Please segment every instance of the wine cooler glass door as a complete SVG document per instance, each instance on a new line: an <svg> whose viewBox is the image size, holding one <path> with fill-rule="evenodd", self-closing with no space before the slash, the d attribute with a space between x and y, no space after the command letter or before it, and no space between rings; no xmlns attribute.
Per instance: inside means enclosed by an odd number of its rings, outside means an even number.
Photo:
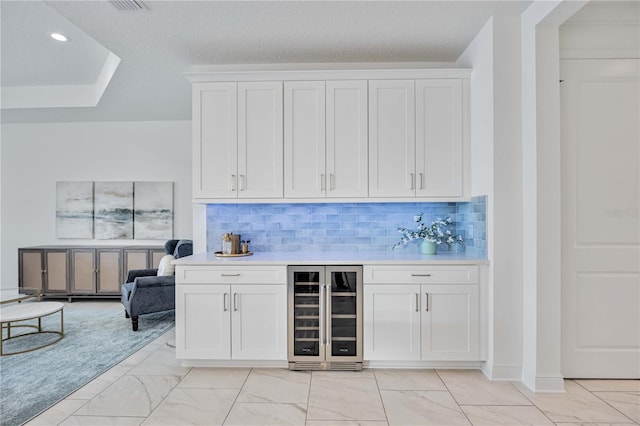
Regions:
<svg viewBox="0 0 640 426"><path fill-rule="evenodd" d="M290 335L293 339L293 344L290 348L290 358L301 360L324 359L323 337L324 333L324 313L323 304L325 295L324 288L324 270L318 268L311 270L305 267L301 267L291 272L289 284L293 286L290 290L290 302L294 307L288 311L293 313L293 318L290 318Z"/></svg>
<svg viewBox="0 0 640 426"><path fill-rule="evenodd" d="M328 289L327 296L327 311L326 316L328 337L327 342L327 359L337 361L347 361L362 357L362 337L361 320L362 271L360 267L327 267L327 277L331 280L327 284Z"/></svg>

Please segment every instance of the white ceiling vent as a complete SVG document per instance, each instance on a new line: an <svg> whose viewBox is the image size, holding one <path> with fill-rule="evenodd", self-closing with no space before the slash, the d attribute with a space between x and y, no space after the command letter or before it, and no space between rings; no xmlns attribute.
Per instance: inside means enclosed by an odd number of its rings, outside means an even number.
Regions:
<svg viewBox="0 0 640 426"><path fill-rule="evenodd" d="M147 10L146 5L140 0L108 0L116 9L124 11L136 11Z"/></svg>

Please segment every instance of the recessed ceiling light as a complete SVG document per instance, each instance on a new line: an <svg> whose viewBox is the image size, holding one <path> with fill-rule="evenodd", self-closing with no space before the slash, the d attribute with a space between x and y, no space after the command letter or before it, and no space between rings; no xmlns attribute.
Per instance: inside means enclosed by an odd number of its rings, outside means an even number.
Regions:
<svg viewBox="0 0 640 426"><path fill-rule="evenodd" d="M70 38L60 33L57 33L53 32L55 33L50 33L51 38L52 38L57 41L63 42L67 42L70 41Z"/></svg>

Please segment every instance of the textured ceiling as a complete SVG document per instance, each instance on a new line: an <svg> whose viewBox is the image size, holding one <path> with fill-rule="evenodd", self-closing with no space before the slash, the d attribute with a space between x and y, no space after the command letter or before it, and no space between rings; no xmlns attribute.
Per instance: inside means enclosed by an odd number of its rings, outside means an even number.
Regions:
<svg viewBox="0 0 640 426"><path fill-rule="evenodd" d="M531 1L228 1L145 1L148 10L132 12L118 10L107 1L45 1L48 7L122 60L97 106L89 108L2 109L2 122L25 121L177 120L191 119L190 85L183 75L195 66L230 64L349 62L454 62L490 17L495 14L520 14ZM27 41L32 35L24 32L48 31L46 19L29 26L28 2L2 0L2 86L50 84L55 75L69 84L70 74L61 71L72 63L82 75L73 78L77 83L92 81L95 70L85 63L91 55L100 55L97 50L70 58L47 48L24 49ZM29 68L31 58L47 58L47 65ZM21 23L13 22L5 27L5 15L21 16Z"/></svg>

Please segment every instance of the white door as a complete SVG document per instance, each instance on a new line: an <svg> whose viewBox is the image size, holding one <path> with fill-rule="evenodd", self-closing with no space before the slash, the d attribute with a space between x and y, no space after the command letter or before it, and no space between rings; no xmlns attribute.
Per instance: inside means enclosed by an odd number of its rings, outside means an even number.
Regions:
<svg viewBox="0 0 640 426"><path fill-rule="evenodd" d="M368 173L367 90L367 81L354 80L350 81L326 81L326 197L368 197Z"/></svg>
<svg viewBox="0 0 640 426"><path fill-rule="evenodd" d="M243 82L238 85L238 198L281 198L283 194L283 95L282 82Z"/></svg>
<svg viewBox="0 0 640 426"><path fill-rule="evenodd" d="M437 80L416 80L416 196L435 197L461 197L463 193L463 154L462 81L458 79L441 79Z"/></svg>
<svg viewBox="0 0 640 426"><path fill-rule="evenodd" d="M640 189L640 111L639 60L567 60L561 62L562 164L562 245L563 267L562 275L563 375L570 378L640 378Z"/></svg>
<svg viewBox="0 0 640 426"><path fill-rule="evenodd" d="M326 184L325 157L325 81L302 81L298 82L284 82L284 165L285 197L296 198L311 198L324 197Z"/></svg>
<svg viewBox="0 0 640 426"><path fill-rule="evenodd" d="M287 360L287 288L285 284L277 285L257 284L259 285L235 285L231 286L232 294L232 359L260 360Z"/></svg>
<svg viewBox="0 0 640 426"><path fill-rule="evenodd" d="M422 285L422 315L421 319L422 339L422 360L479 360L479 294L477 285Z"/></svg>
<svg viewBox="0 0 640 426"><path fill-rule="evenodd" d="M176 288L176 358L181 359L214 359L227 360L231 358L230 285L178 284Z"/></svg>
<svg viewBox="0 0 640 426"><path fill-rule="evenodd" d="M414 197L416 181L415 168L415 97L413 80L369 80L369 197Z"/></svg>
<svg viewBox="0 0 640 426"><path fill-rule="evenodd" d="M193 191L194 198L237 198L237 83L202 83L193 85Z"/></svg>
<svg viewBox="0 0 640 426"><path fill-rule="evenodd" d="M414 285L392 284L393 285L364 285L363 311L364 349L363 355L365 360L420 360L420 285Z"/></svg>

